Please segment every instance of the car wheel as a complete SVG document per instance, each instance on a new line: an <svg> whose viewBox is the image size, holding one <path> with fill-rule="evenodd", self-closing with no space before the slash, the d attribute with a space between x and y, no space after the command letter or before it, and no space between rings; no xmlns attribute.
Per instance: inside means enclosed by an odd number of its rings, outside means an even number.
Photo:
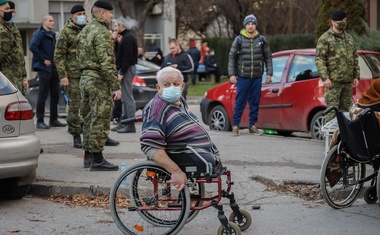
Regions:
<svg viewBox="0 0 380 235"><path fill-rule="evenodd" d="M224 107L220 105L218 105L213 108L210 113L208 119L209 126L211 130L224 131L231 131L231 124L228 116L226 111Z"/></svg>
<svg viewBox="0 0 380 235"><path fill-rule="evenodd" d="M0 196L1 198L10 199L18 199L24 197L29 191L31 185L30 184L24 185L19 186L17 180L8 180L1 184L1 191Z"/></svg>
<svg viewBox="0 0 380 235"><path fill-rule="evenodd" d="M322 131L322 126L323 128L325 118L323 114L323 111L318 111L314 116L310 124L310 131L312 139L323 140L324 138L324 134Z"/></svg>

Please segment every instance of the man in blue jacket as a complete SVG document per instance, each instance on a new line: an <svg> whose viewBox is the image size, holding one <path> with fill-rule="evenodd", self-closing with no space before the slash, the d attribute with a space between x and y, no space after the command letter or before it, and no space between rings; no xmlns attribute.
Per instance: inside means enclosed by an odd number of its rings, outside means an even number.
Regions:
<svg viewBox="0 0 380 235"><path fill-rule="evenodd" d="M54 53L56 41L56 33L53 31L54 27L54 21L53 17L49 15L44 15L42 25L34 34L29 47L33 53L32 66L33 71L37 71L39 79L39 91L36 110L37 120L36 128L41 129L48 129L51 127L64 127L67 125L58 121L58 105L60 94L60 87L59 85L60 81L54 61ZM44 123L45 103L50 91L50 126Z"/></svg>

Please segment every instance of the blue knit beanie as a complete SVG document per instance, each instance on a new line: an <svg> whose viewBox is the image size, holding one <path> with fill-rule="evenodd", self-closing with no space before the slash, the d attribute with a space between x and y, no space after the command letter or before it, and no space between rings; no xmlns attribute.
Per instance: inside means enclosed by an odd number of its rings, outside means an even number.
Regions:
<svg viewBox="0 0 380 235"><path fill-rule="evenodd" d="M243 22L243 26L245 27L248 22L253 22L258 28L258 23L256 18L253 14L249 14L251 15L246 16Z"/></svg>

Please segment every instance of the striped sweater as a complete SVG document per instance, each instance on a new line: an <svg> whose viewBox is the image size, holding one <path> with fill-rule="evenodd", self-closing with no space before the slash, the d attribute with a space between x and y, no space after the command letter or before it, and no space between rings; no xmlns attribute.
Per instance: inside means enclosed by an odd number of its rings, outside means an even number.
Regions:
<svg viewBox="0 0 380 235"><path fill-rule="evenodd" d="M183 98L181 98L181 105L172 104L162 99L160 95L158 93L145 107L143 111L143 116L142 135L140 138L141 144L141 148L144 153L150 159L158 149L165 149L166 144L177 143L185 143L189 146L202 149L213 154L214 156L218 156L219 152L216 147L212 142L206 130L199 122L198 118L189 110L188 106Z"/></svg>

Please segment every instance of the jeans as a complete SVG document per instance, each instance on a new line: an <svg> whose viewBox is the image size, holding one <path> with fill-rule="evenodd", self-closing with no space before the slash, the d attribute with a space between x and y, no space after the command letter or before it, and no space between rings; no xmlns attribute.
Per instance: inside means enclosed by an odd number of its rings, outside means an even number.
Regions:
<svg viewBox="0 0 380 235"><path fill-rule="evenodd" d="M44 122L45 108L45 104L47 99L50 91L50 122L55 122L58 118L58 105L60 94L60 87L59 85L60 81L58 73L55 68L50 72L44 71L42 70L38 71L39 83L39 92L37 102L36 113L37 119L37 123L41 123Z"/></svg>

